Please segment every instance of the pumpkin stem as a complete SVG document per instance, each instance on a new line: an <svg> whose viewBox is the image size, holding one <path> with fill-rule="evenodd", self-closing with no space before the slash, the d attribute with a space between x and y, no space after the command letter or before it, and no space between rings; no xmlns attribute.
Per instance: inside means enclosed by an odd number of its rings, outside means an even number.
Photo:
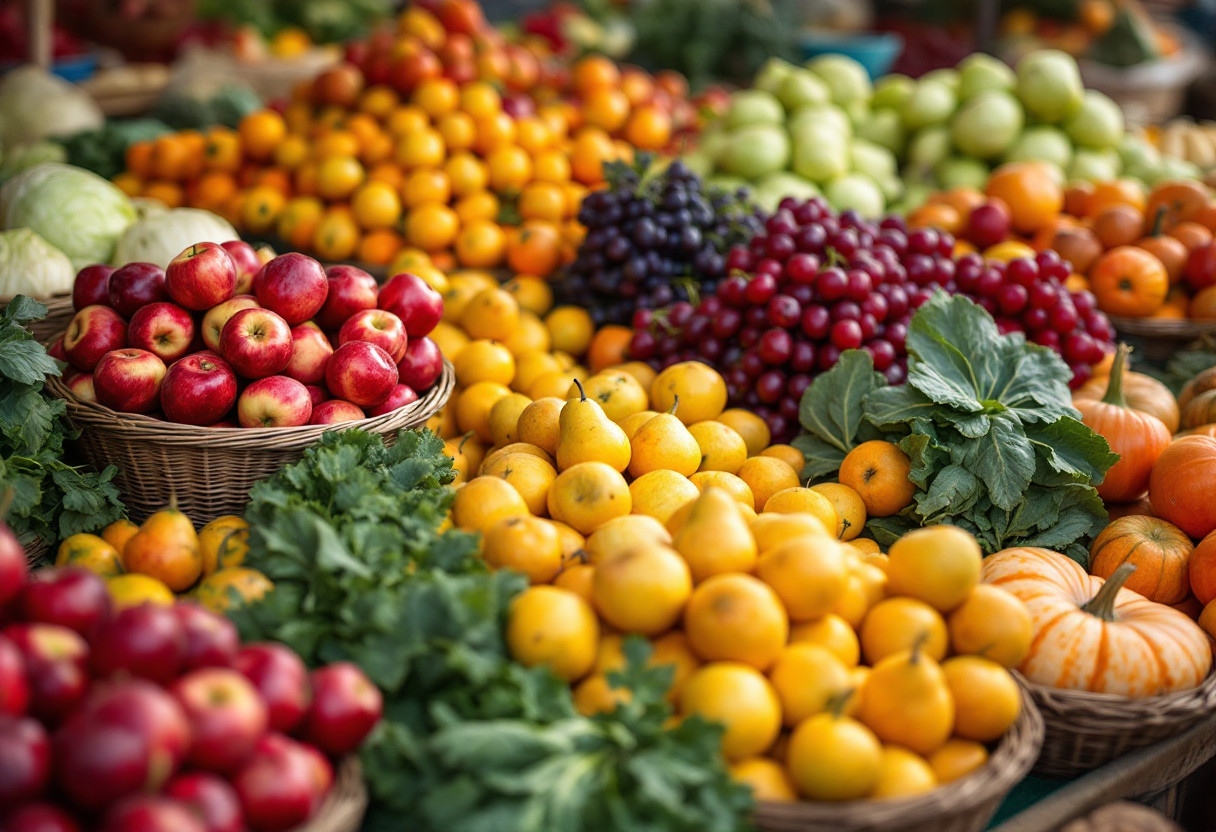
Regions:
<svg viewBox="0 0 1216 832"><path fill-rule="evenodd" d="M1115 572L1105 582L1094 597L1080 609L1104 621L1111 622L1117 620L1114 608L1118 592L1136 569L1135 564L1125 562L1117 568Z"/></svg>
<svg viewBox="0 0 1216 832"><path fill-rule="evenodd" d="M1104 403L1123 408L1128 407L1123 391L1123 384L1127 359L1132 349L1126 344L1119 344L1111 369L1106 392L1102 400Z"/></svg>

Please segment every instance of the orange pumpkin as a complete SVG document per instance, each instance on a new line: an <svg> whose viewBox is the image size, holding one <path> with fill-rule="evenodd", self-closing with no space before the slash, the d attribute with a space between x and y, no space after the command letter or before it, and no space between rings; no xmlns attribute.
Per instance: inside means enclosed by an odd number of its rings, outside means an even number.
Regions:
<svg viewBox="0 0 1216 832"><path fill-rule="evenodd" d="M1168 274L1160 261L1146 251L1130 246L1120 246L1102 255L1093 266L1089 276L1092 290L1102 311L1115 315L1137 317L1149 316L1158 310L1165 301L1169 286Z"/></svg>
<svg viewBox="0 0 1216 832"><path fill-rule="evenodd" d="M1207 206L1209 199L1207 191L1201 183L1193 180L1179 180L1162 183L1153 188L1145 208L1145 216L1155 221L1160 213L1162 220L1161 227L1167 231L1182 222L1193 219Z"/></svg>
<svg viewBox="0 0 1216 832"><path fill-rule="evenodd" d="M1189 305L1189 316L1198 320L1216 320L1216 285L1206 287L1195 294Z"/></svg>
<svg viewBox="0 0 1216 832"><path fill-rule="evenodd" d="M1046 166L1036 162L1011 162L997 168L990 176L985 192L989 198L999 198L1009 207L1013 230L1025 235L1031 235L1056 217L1062 210L1064 203L1063 191Z"/></svg>
<svg viewBox="0 0 1216 832"><path fill-rule="evenodd" d="M1192 429L1179 431L1175 435L1175 439L1187 436L1204 436L1216 438L1216 424L1208 424Z"/></svg>
<svg viewBox="0 0 1216 832"><path fill-rule="evenodd" d="M1180 280L1188 255L1188 249L1180 240L1163 232L1161 227L1166 211L1161 207L1148 234L1137 241L1135 245L1147 251L1161 261L1165 267L1171 283L1175 283Z"/></svg>
<svg viewBox="0 0 1216 832"><path fill-rule="evenodd" d="M1180 612L1121 588L1136 567L1130 563L1120 566L1108 580L1089 575L1076 562L1060 554L1041 548L1006 549L984 559L982 581L1005 589L1024 601L1031 616L1035 634L1030 652L1018 669L1031 681L1044 686L1141 698L1194 688L1202 682L1211 668L1212 656L1208 640L1196 624Z"/></svg>
<svg viewBox="0 0 1216 832"><path fill-rule="evenodd" d="M1188 571L1190 557L1194 547L1189 537L1174 525L1156 518L1143 516L1128 516L1110 523L1095 539L1091 548L1090 573L1108 580L1123 563L1133 563L1137 568L1125 583L1126 588L1139 593L1150 600L1165 604L1178 604L1186 598L1190 590Z"/></svg>
<svg viewBox="0 0 1216 832"><path fill-rule="evenodd" d="M1093 219L1092 230L1098 240L1104 247L1109 249L1132 244L1142 236L1143 217L1136 209L1126 205L1112 205L1098 212Z"/></svg>
<svg viewBox="0 0 1216 832"><path fill-rule="evenodd" d="M1194 596L1205 606L1216 599L1216 531L1203 538L1195 547L1189 562L1189 580Z"/></svg>
<svg viewBox="0 0 1216 832"><path fill-rule="evenodd" d="M1180 422L1179 404L1167 386L1151 376L1133 371L1125 371L1123 381L1123 393L1129 407L1135 410L1150 414L1160 419L1172 434L1178 430ZM1097 366L1094 370L1095 377L1073 393L1074 403L1083 400L1099 400L1106 394L1111 366L1100 372ZM1109 354L1112 367L1117 351Z"/></svg>
<svg viewBox="0 0 1216 832"><path fill-rule="evenodd" d="M1126 517L1139 516L1152 517L1151 503L1146 494L1137 501L1122 503L1107 503L1106 508L1110 522Z"/></svg>
<svg viewBox="0 0 1216 832"><path fill-rule="evenodd" d="M1180 427L1185 430L1190 430L1206 425L1216 423L1216 390L1208 390L1192 398L1182 410Z"/></svg>
<svg viewBox="0 0 1216 832"><path fill-rule="evenodd" d="M1086 399L1075 403L1083 422L1105 438L1114 452L1120 455L1120 459L1110 469L1097 489L1102 499L1119 502L1137 499L1146 489L1156 460L1171 442L1171 433L1163 422L1153 415L1132 409L1123 395L1123 379L1127 356L1131 350L1125 345L1120 345L1111 372L1106 392L1101 400Z"/></svg>
<svg viewBox="0 0 1216 832"><path fill-rule="evenodd" d="M1212 367L1201 372L1187 382L1178 395L1178 403L1180 408L1184 408L1198 395L1209 390L1216 389L1216 367Z"/></svg>
<svg viewBox="0 0 1216 832"><path fill-rule="evenodd" d="M1204 605L1192 594L1189 594L1183 601L1170 605L1172 608L1177 610L1193 620L1198 619L1204 609Z"/></svg>
<svg viewBox="0 0 1216 832"><path fill-rule="evenodd" d="M1160 456L1150 478L1149 491L1154 515L1173 523L1193 538L1203 538L1216 529L1216 501L1213 497L1213 485L1216 481L1216 438L1200 435L1192 435L1175 440Z"/></svg>
<svg viewBox="0 0 1216 832"><path fill-rule="evenodd" d="M1166 233L1176 239L1185 247L1188 252L1212 240L1212 232L1202 225L1192 221L1186 221L1178 223Z"/></svg>

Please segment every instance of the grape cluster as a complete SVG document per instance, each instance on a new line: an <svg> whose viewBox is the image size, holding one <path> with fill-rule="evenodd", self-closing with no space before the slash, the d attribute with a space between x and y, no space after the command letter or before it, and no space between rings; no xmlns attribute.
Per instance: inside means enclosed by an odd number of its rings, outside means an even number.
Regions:
<svg viewBox="0 0 1216 832"><path fill-rule="evenodd" d="M726 253L733 244L746 241L764 227L746 197L746 191L730 193L705 188L699 177L677 160L660 174L648 175L646 167L609 166L608 174L609 188L589 194L583 201L578 218L587 229L586 237L557 289L561 300L588 307L597 326L628 323L636 309L654 309L714 292L727 270Z"/></svg>
<svg viewBox="0 0 1216 832"><path fill-rule="evenodd" d="M1061 352L1072 368L1078 385L1089 377L1090 365L1101 359L1113 339L1113 329L1088 292L1069 292L1062 286L1070 267L1053 251L1007 264L986 262L976 254L955 259L953 236L931 228L909 229L901 217L891 216L874 223L849 210L836 215L820 197L804 201L787 198L750 243L733 247L725 259L730 276L721 282L716 293L693 303L681 300L659 310L639 309L632 318L631 357L661 369L679 361L700 360L715 366L725 376L732 405L749 407L767 420L775 441L788 441L797 433L799 402L815 376L833 367L844 350L861 348L871 355L875 369L896 385L906 380L905 338L911 314L938 290L969 295L993 315L1002 332L1024 330L1032 340Z"/></svg>

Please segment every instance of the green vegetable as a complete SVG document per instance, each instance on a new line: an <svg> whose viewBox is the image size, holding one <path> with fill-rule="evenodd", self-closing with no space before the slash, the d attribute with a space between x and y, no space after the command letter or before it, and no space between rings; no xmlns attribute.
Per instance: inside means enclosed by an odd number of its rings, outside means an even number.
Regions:
<svg viewBox="0 0 1216 832"><path fill-rule="evenodd" d="M70 164L90 171L106 179L111 179L125 169L125 155L129 146L135 142L152 140L168 132L170 128L162 122L154 119L136 119L120 121L108 121L101 129L83 131L60 141L68 154L66 161Z"/></svg>
<svg viewBox="0 0 1216 832"><path fill-rule="evenodd" d="M120 266L132 262L149 262L166 269L174 257L196 242L203 241L222 243L239 239L236 229L226 220L212 212L196 208L176 208L165 210L151 210L126 228L117 242L112 262Z"/></svg>
<svg viewBox="0 0 1216 832"><path fill-rule="evenodd" d="M0 232L0 298L10 298L19 294L48 298L54 295L70 293L73 287L76 271L67 257L29 229L23 228Z"/></svg>
<svg viewBox="0 0 1216 832"><path fill-rule="evenodd" d="M294 27L302 28L315 43L338 43L366 35L374 23L391 16L394 5L384 0L201 0L196 11L200 20L223 20L236 25L252 25L268 38L285 28Z"/></svg>
<svg viewBox="0 0 1216 832"><path fill-rule="evenodd" d="M1179 394L1184 386L1199 373L1216 365L1216 338L1207 335L1195 348L1178 352L1171 357L1164 371L1159 370L1149 365L1142 367L1139 371L1152 375L1167 384L1175 395Z"/></svg>
<svg viewBox="0 0 1216 832"><path fill-rule="evenodd" d="M46 316L46 306L20 294L0 314L0 491L12 489L14 498L5 520L25 545L38 537L51 544L76 533L95 531L122 517L123 509L118 490L112 481L118 469L111 465L99 474L64 463L64 441L78 436L66 423L64 401L48 396L43 389L45 376L61 374L58 365L22 325Z"/></svg>
<svg viewBox="0 0 1216 832"><path fill-rule="evenodd" d="M1000 335L991 317L968 299L937 293L912 319L907 338L909 356L907 385L892 387L873 371L868 355L854 355L815 381L802 398L800 420L809 433L794 441L808 457L807 477L824 477L856 443L883 436L897 442L913 463L909 477L918 487L913 504L895 517L872 519L866 526L880 543L889 543L913 527L942 523L955 524L974 533L987 553L1014 546L1040 546L1062 552L1085 564L1090 540L1106 524L1106 512L1094 487L1117 459L1103 438L1081 423L1070 403L1067 367L1050 349L1027 343L1021 334Z"/></svg>
<svg viewBox="0 0 1216 832"><path fill-rule="evenodd" d="M63 146L55 140L46 139L29 144L15 146L9 149L0 167L0 185L22 172L44 162L67 162L67 154Z"/></svg>
<svg viewBox="0 0 1216 832"><path fill-rule="evenodd" d="M8 150L18 145L34 143L42 139L69 135L84 130L100 127L104 121L104 116L94 99L80 87L31 64L19 67L5 74L0 81L0 149Z"/></svg>

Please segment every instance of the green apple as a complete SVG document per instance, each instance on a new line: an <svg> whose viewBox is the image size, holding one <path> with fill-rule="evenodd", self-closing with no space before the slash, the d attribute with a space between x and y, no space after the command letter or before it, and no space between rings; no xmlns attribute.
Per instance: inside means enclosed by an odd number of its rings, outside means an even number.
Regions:
<svg viewBox="0 0 1216 832"><path fill-rule="evenodd" d="M1040 121L1048 123L1059 123L1073 115L1081 107L1084 96L1084 88L1076 61L1073 57L1059 50L1045 49L1026 54L1018 63L1016 69L1017 82L1016 91L1018 97L1029 112Z"/></svg>
<svg viewBox="0 0 1216 832"><path fill-rule="evenodd" d="M781 125L785 119L785 112L780 102L773 94L758 90L741 90L732 94L730 105L725 118L725 124L729 129L747 125L766 124Z"/></svg>
<svg viewBox="0 0 1216 832"><path fill-rule="evenodd" d="M988 180L990 172L988 165L984 162L978 159L967 157L950 157L939 163L934 170L935 175L942 188L968 187L983 190Z"/></svg>
<svg viewBox="0 0 1216 832"><path fill-rule="evenodd" d="M719 165L728 173L750 180L754 180L766 174L786 168L790 159L790 140L783 127L770 124L750 124L733 130L728 143L718 158Z"/></svg>
<svg viewBox="0 0 1216 832"><path fill-rule="evenodd" d="M1120 158L1114 150L1099 150L1087 148L1078 148L1074 154L1072 161L1067 170L1068 179L1079 179L1094 182L1108 181L1117 178L1121 169Z"/></svg>
<svg viewBox="0 0 1216 832"><path fill-rule="evenodd" d="M907 135L900 114L892 109L885 108L872 111L867 120L857 129L857 136L868 140L886 148L897 154L902 154L907 140Z"/></svg>
<svg viewBox="0 0 1216 832"><path fill-rule="evenodd" d="M916 83L913 79L905 75L894 73L882 77L875 83L873 95L870 100L870 104L874 109L883 108L899 109L915 89Z"/></svg>
<svg viewBox="0 0 1216 832"><path fill-rule="evenodd" d="M721 155L730 141L730 133L716 125L705 130L701 136L697 148L716 164Z"/></svg>
<svg viewBox="0 0 1216 832"><path fill-rule="evenodd" d="M853 171L863 173L879 183L886 177L895 176L898 170L898 163L893 153L888 149L863 139L853 139L852 146L852 162L851 167Z"/></svg>
<svg viewBox="0 0 1216 832"><path fill-rule="evenodd" d="M784 79L793 71L799 68L794 64L777 57L772 57L766 61L757 73L753 80L753 88L776 95Z"/></svg>
<svg viewBox="0 0 1216 832"><path fill-rule="evenodd" d="M922 80L900 110L905 125L910 131L945 123L954 112L957 106L957 100L953 91L948 85L940 81Z"/></svg>
<svg viewBox="0 0 1216 832"><path fill-rule="evenodd" d="M1202 171L1191 162L1173 156L1162 156L1158 164L1143 171L1141 177L1151 186L1167 181L1183 179L1200 179L1203 175Z"/></svg>
<svg viewBox="0 0 1216 832"><path fill-rule="evenodd" d="M751 183L739 177L726 174L719 173L709 177L705 181L706 186L728 192L732 192L742 188L751 188Z"/></svg>
<svg viewBox="0 0 1216 832"><path fill-rule="evenodd" d="M1125 132L1117 149L1125 167L1139 166L1146 167L1155 167L1160 161L1161 156L1159 151L1142 137L1131 134Z"/></svg>
<svg viewBox="0 0 1216 832"><path fill-rule="evenodd" d="M921 76L920 81L928 81L945 84L957 97L960 86L960 74L956 69L950 68L944 68L931 71Z"/></svg>
<svg viewBox="0 0 1216 832"><path fill-rule="evenodd" d="M951 134L954 145L965 154L981 159L990 159L998 156L1007 150L1019 136L1023 128L1024 118L1022 106L1010 93L1002 90L991 89L976 94L964 103L951 121Z"/></svg>
<svg viewBox="0 0 1216 832"><path fill-rule="evenodd" d="M1084 94L1082 104L1078 111L1066 120L1064 127L1066 133L1077 145L1099 149L1116 147L1122 138L1124 131L1124 120L1122 111L1118 104L1102 93L1088 89Z"/></svg>
<svg viewBox="0 0 1216 832"><path fill-rule="evenodd" d="M806 67L820 77L829 86L832 102L844 106L855 100L868 100L872 93L872 86L868 72L861 64L849 57L837 54L828 54L814 58L806 63Z"/></svg>
<svg viewBox="0 0 1216 832"><path fill-rule="evenodd" d="M807 125L793 135L793 152L792 169L799 175L813 182L821 183L845 173L851 166L851 146L849 140L831 127L823 125Z"/></svg>
<svg viewBox="0 0 1216 832"><path fill-rule="evenodd" d="M1004 155L1004 161L1027 161L1040 160L1050 162L1061 168L1067 168L1071 161L1073 153L1072 145L1061 129L1047 125L1036 125L1026 129Z"/></svg>
<svg viewBox="0 0 1216 832"><path fill-rule="evenodd" d="M792 136L807 127L822 127L830 129L838 133L846 139L852 136L853 130L851 121L847 113L839 107L831 104L805 106L792 114L787 125Z"/></svg>
<svg viewBox="0 0 1216 832"><path fill-rule="evenodd" d="M959 78L958 97L964 101L982 92L992 90L1013 91L1016 81L1016 77L1012 69L1002 61L984 53L975 53L965 58L958 64Z"/></svg>
<svg viewBox="0 0 1216 832"><path fill-rule="evenodd" d="M849 119L851 127L854 131L869 118L870 112L870 107L869 102L862 100L858 100L851 103L844 108Z"/></svg>
<svg viewBox="0 0 1216 832"><path fill-rule="evenodd" d="M913 169L916 178L920 178L930 173L937 164L951 155L952 145L949 128L939 126L926 129L917 133L909 143L907 157L909 167Z"/></svg>
<svg viewBox="0 0 1216 832"><path fill-rule="evenodd" d="M803 106L827 104L831 101L830 91L825 83L817 76L808 70L793 66L781 82L776 94L782 104L788 112L792 112Z"/></svg>
<svg viewBox="0 0 1216 832"><path fill-rule="evenodd" d="M788 196L804 200L820 195L820 189L802 177L788 171L778 171L765 176L757 181L752 191L753 200L767 211L773 212L781 200Z"/></svg>
<svg viewBox="0 0 1216 832"><path fill-rule="evenodd" d="M900 178L897 174L877 180L877 183L884 196L888 204L902 197L905 191L905 185L901 177Z"/></svg>
<svg viewBox="0 0 1216 832"><path fill-rule="evenodd" d="M869 177L860 173L847 173L834 178L825 185L824 194L830 204L838 211L850 209L856 210L864 217L876 218L883 214L886 201L877 183Z"/></svg>

